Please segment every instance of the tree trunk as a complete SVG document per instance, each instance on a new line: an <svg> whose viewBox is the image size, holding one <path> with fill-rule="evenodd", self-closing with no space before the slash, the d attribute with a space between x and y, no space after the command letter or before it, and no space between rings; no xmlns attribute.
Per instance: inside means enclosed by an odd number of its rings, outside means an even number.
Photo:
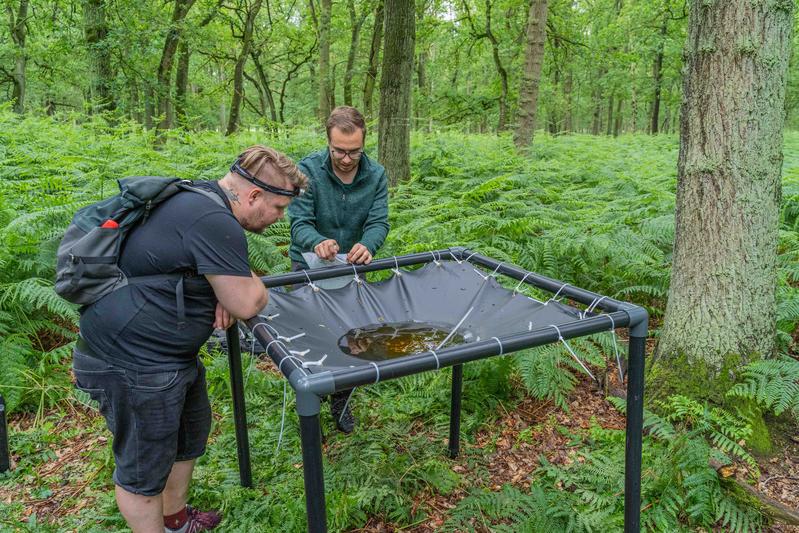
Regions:
<svg viewBox="0 0 799 533"><path fill-rule="evenodd" d="M492 5L490 0L485 0L486 16L485 32L487 37L491 43L492 49L492 56L501 84L501 90L499 102L499 115L498 119L497 130L501 132L507 129L508 89L508 77L507 72L502 63L499 51L499 43L491 28L491 23ZM543 40L542 42L538 68L539 72L538 77L540 78L541 61L543 57ZM538 83L536 80L536 92Z"/></svg>
<svg viewBox="0 0 799 533"><path fill-rule="evenodd" d="M332 0L321 0L320 5L319 42L319 70L318 74L319 82L319 117L323 124L331 112L330 67L330 36L331 22Z"/></svg>
<svg viewBox="0 0 799 533"><path fill-rule="evenodd" d="M612 134L613 122L613 116L614 96L612 92L608 98L607 122L606 125L606 135L609 136Z"/></svg>
<svg viewBox="0 0 799 533"><path fill-rule="evenodd" d="M348 0L348 7L351 25L351 41L347 61L343 87L345 105L349 106L353 106L352 93L352 80L354 76L354 71L356 56L360 38L360 34L362 26L365 20L367 11L364 9L364 14L358 17L355 7L354 0Z"/></svg>
<svg viewBox="0 0 799 533"><path fill-rule="evenodd" d="M105 0L85 0L83 4L84 20L84 30L86 42L89 50L91 74L90 79L91 111L113 111L116 107L111 88L113 73L111 62L111 50L110 43L106 41L108 34L108 26L106 20L106 11Z"/></svg>
<svg viewBox="0 0 799 533"><path fill-rule="evenodd" d="M378 143L380 162L386 167L391 185L395 185L400 181L406 181L410 176L410 161L409 152L410 138L411 92L414 52L415 30L415 9L413 0L385 0L385 41L381 76Z"/></svg>
<svg viewBox="0 0 799 533"><path fill-rule="evenodd" d="M707 385L724 379L740 365L753 358L770 356L775 351L775 297L785 92L793 26L794 2L752 2L748 0L727 0L723 2L692 2L690 8L684 72L676 210L676 228L670 289L665 320L658 347L659 362L665 370L677 369L681 381L689 376L700 380L705 371L713 381L702 381L701 394L708 394Z"/></svg>
<svg viewBox="0 0 799 533"><path fill-rule="evenodd" d="M617 105L615 114L615 118L613 130L613 136L617 138L621 130L622 118L622 113L621 115L623 99L619 98L616 105Z"/></svg>
<svg viewBox="0 0 799 533"><path fill-rule="evenodd" d="M372 107L373 99L373 93L378 73L378 68L383 29L384 15L384 4L383 0L378 0L374 15L374 21L369 58L369 66L366 73L363 92L363 111L367 119L372 118L373 111Z"/></svg>
<svg viewBox="0 0 799 533"><path fill-rule="evenodd" d="M540 77L546 36L547 6L547 0L531 0L526 31L526 44L524 65L521 80L519 102L519 118L517 127L514 133L514 143L519 147L526 147L532 144L535 128Z"/></svg>
<svg viewBox="0 0 799 533"><path fill-rule="evenodd" d="M175 114L178 124L183 127L187 126L187 120L186 105L188 85L190 60L190 51L188 43L186 39L181 39L179 47L178 63L177 67L175 83Z"/></svg>
<svg viewBox="0 0 799 533"><path fill-rule="evenodd" d="M11 36L15 46L15 65L12 77L12 99L14 102L13 108L14 112L20 114L24 113L26 90L26 77L27 55L26 44L27 30L26 26L28 15L29 0L21 0L16 13L15 13L10 3L6 3L6 9L8 17Z"/></svg>
<svg viewBox="0 0 799 533"><path fill-rule="evenodd" d="M244 92L243 84L244 78L244 68L250 53L254 28L254 23L262 4L262 0L255 0L251 6L247 9L242 37L242 47L234 68L233 93L225 135L230 135L236 132L239 126L239 120L241 104Z"/></svg>
<svg viewBox="0 0 799 533"><path fill-rule="evenodd" d="M574 131L573 120L573 101L572 97L573 79L573 74L570 67L568 70L564 84L564 93L566 105L564 124L564 130L570 133Z"/></svg>
<svg viewBox="0 0 799 533"><path fill-rule="evenodd" d="M270 87L270 81L267 73L260 61L258 55L251 52L251 56L258 75L260 89L259 96L266 104L269 107L270 117L273 122L278 122L277 111L272 91Z"/></svg>
<svg viewBox="0 0 799 533"><path fill-rule="evenodd" d="M659 131L659 115L661 95L662 85L662 69L664 54L664 42L667 30L667 25L665 19L661 27L660 36L661 40L658 46L658 50L653 68L654 93L650 129L650 134L657 134Z"/></svg>
<svg viewBox="0 0 799 533"><path fill-rule="evenodd" d="M157 73L155 90L157 103L157 112L160 117L159 130L171 129L173 114L171 92L172 65L177 49L185 17L196 0L175 0L175 4L169 30L168 30Z"/></svg>
<svg viewBox="0 0 799 533"><path fill-rule="evenodd" d="M594 105L592 117L592 135L598 135L601 128L601 98L600 89L598 86L594 88L593 95L593 103ZM600 79L601 78L604 74L600 75Z"/></svg>

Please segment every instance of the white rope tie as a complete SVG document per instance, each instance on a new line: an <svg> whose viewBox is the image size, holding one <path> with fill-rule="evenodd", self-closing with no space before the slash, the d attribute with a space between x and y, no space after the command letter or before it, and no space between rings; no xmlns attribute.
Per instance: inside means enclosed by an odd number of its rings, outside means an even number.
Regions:
<svg viewBox="0 0 799 533"><path fill-rule="evenodd" d="M291 337L287 337L280 335L277 336L277 339L280 340L290 343L294 340L305 336L306 334L305 332L297 334Z"/></svg>
<svg viewBox="0 0 799 533"><path fill-rule="evenodd" d="M440 368L440 361L438 355L437 355L435 350L430 350L430 351L434 357L436 362L436 370L439 370Z"/></svg>
<svg viewBox="0 0 799 533"><path fill-rule="evenodd" d="M437 260L437 258L434 252L432 251L429 252L433 258L433 263L437 266L441 266L441 264L439 260L440 259L440 255L439 257Z"/></svg>
<svg viewBox="0 0 799 533"><path fill-rule="evenodd" d="M354 276L353 278L356 283L360 284L362 283L362 279L359 277L355 264L352 264L352 267L354 272Z"/></svg>
<svg viewBox="0 0 799 533"><path fill-rule="evenodd" d="M376 371L376 378L374 382L375 384L379 382L380 378L380 373L378 365L374 362L370 362L371 365L373 365Z"/></svg>
<svg viewBox="0 0 799 533"><path fill-rule="evenodd" d="M597 382L595 377L587 367L579 358L574 352L573 350L563 337L559 329L556 325L549 325L555 329L558 335L558 339L562 342L567 349L570 354L578 363L589 376L596 382Z"/></svg>
<svg viewBox="0 0 799 533"><path fill-rule="evenodd" d="M473 310L475 306L469 307L469 309L449 334L445 338L436 348L436 350L440 350L452 337L456 331L457 331Z"/></svg>
<svg viewBox="0 0 799 533"><path fill-rule="evenodd" d="M503 355L504 351L503 345L498 337L492 337L493 340L497 340L496 341L499 345L500 350L498 355L501 356Z"/></svg>
<svg viewBox="0 0 799 533"><path fill-rule="evenodd" d="M605 315L610 319L611 323L611 328L610 330L612 337L615 354L617 364L620 378L620 383L623 383L624 380L622 368L617 342L617 337L615 331L615 324L614 320L611 315Z"/></svg>
<svg viewBox="0 0 799 533"><path fill-rule="evenodd" d="M477 254L477 252L473 252L464 260L463 261L469 262L472 257Z"/></svg>
<svg viewBox="0 0 799 533"><path fill-rule="evenodd" d="M463 260L458 259L452 251L450 246L450 248L447 249L449 253L451 258L458 264L462 264Z"/></svg>
<svg viewBox="0 0 799 533"><path fill-rule="evenodd" d="M499 269L503 264L504 263L499 263L495 269L491 273L487 275L483 275L478 269L474 268L473 270L485 281L490 277L496 277L497 273Z"/></svg>
<svg viewBox="0 0 799 533"><path fill-rule="evenodd" d="M284 432L285 422L286 409L287 405L287 385L288 381L284 379L283 382L283 397L281 418L281 422L278 440L276 448L276 453L278 453L281 447L282 440Z"/></svg>
<svg viewBox="0 0 799 533"><path fill-rule="evenodd" d="M313 283L309 275L306 270L303 269L302 271L305 275L308 281L308 285L311 286L314 291L314 292L318 292L320 290L318 286Z"/></svg>
<svg viewBox="0 0 799 533"><path fill-rule="evenodd" d="M564 283L558 290L554 295L554 296L545 302L544 305L546 305L550 302L556 300L561 292L565 287L569 285L568 283Z"/></svg>
<svg viewBox="0 0 799 533"><path fill-rule="evenodd" d="M532 274L531 272L527 272L519 283L513 291L513 295L517 294L520 288L528 276Z"/></svg>
<svg viewBox="0 0 799 533"><path fill-rule="evenodd" d="M594 311L594 310L598 305L601 301L607 298L607 296L601 296L601 297L597 299L585 310L585 314L589 313Z"/></svg>
<svg viewBox="0 0 799 533"><path fill-rule="evenodd" d="M325 353L319 360L313 361L306 361L302 363L303 368L308 368L312 366L321 366L324 362L328 356L329 355ZM309 351L310 350L306 350L303 354L303 355Z"/></svg>
<svg viewBox="0 0 799 533"><path fill-rule="evenodd" d="M256 315L260 318L271 321L275 318L279 317L281 315L278 313L270 315L260 315L262 314Z"/></svg>
<svg viewBox="0 0 799 533"><path fill-rule="evenodd" d="M395 262L395 268L391 271L394 272L396 276L401 276L402 274L400 270L399 269L398 261L396 256L393 256L393 258Z"/></svg>

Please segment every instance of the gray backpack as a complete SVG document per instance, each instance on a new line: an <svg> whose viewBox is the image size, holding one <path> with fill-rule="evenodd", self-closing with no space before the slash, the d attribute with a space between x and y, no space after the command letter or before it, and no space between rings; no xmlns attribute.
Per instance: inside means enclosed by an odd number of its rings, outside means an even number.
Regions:
<svg viewBox="0 0 799 533"><path fill-rule="evenodd" d="M167 279L178 280L177 290L179 325L185 323L183 295L183 279L188 273L161 274L149 276L127 277L118 265L122 244L132 228L145 222L154 207L181 191L190 191L204 195L225 208L225 202L215 193L195 187L191 181L174 178L138 176L118 180L120 194L82 208L75 214L62 239L57 252L55 292L72 303L87 305L128 284Z"/></svg>

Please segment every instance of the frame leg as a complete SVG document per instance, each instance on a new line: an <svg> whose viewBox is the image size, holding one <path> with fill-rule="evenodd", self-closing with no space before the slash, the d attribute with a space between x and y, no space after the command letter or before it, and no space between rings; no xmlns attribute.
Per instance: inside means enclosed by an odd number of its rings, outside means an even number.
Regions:
<svg viewBox="0 0 799 533"><path fill-rule="evenodd" d="M7 423L5 408L5 403L1 394L0 397L0 473L10 470L9 448L8 443Z"/></svg>
<svg viewBox="0 0 799 533"><path fill-rule="evenodd" d="M625 512L624 529L625 533L638 533L640 529L640 507L642 448L643 401L644 381L644 367L645 337L631 337L629 343L629 353L627 395L627 410L625 464Z"/></svg>
<svg viewBox="0 0 799 533"><path fill-rule="evenodd" d="M238 323L234 323L226 332L228 351L231 388L233 402L235 427L237 444L238 461L240 476L240 482L243 487L252 487L252 482L250 458L243 379Z"/></svg>
<svg viewBox="0 0 799 533"><path fill-rule="evenodd" d="M459 364L452 367L451 411L450 422L450 430L448 452L450 458L454 458L458 456L459 452L460 421L462 392L463 370L463 365Z"/></svg>
<svg viewBox="0 0 799 533"><path fill-rule="evenodd" d="M306 503L306 509L309 533L326 533L326 509L322 458L321 443L321 432L319 412L318 407L315 414L299 414ZM298 407L301 402L298 396Z"/></svg>

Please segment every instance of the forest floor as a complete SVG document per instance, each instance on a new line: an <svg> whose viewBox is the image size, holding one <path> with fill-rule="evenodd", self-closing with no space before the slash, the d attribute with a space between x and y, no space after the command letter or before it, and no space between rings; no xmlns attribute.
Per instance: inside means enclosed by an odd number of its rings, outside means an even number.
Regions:
<svg viewBox="0 0 799 533"><path fill-rule="evenodd" d="M511 411L505 411L491 427L478 431L475 447L493 450L484 462L490 477L486 487L496 491L506 484L529 490L531 474L541 466L541 457L553 465L566 465L582 459L569 436L586 430L593 424L608 429L624 429L625 419L606 399L604 394L583 377L583 381L569 397L570 412L566 413L551 402L526 397ZM43 418L50 424L48 431L53 436L68 435L49 444L34 472L16 486L0 488L0 503L22 503L25 507L18 526L25 530L22 520L55 525L69 516L94 507L100 492L89 487L102 471L108 472L108 463L111 459L108 447L108 435L96 410L79 405L72 405L70 416L53 418L57 413L45 413ZM761 474L753 488L795 510L799 510L799 428L782 425L774 435L775 453L770 457L758 458ZM445 495L424 491L414 504L425 511L423 520L404 529L376 518L369 519L362 528L350 530L354 532L385 533L399 531L414 533L435 532L447 519L450 512L467 494L467 488L459 488ZM36 423L35 414L12 415L9 425L10 436L29 434ZM452 470L466 478L470 476L470 464L461 457L451 462ZM776 524L768 531L784 533L799 533L799 527ZM89 454L107 457L99 465L86 459ZM257 366L263 371L274 372L271 363L261 362ZM486 532L492 531L475 520L473 531ZM612 374L610 390L620 391L618 379ZM733 471L725 474L743 477L744 467L739 472ZM21 457L12 455L12 467Z"/></svg>

